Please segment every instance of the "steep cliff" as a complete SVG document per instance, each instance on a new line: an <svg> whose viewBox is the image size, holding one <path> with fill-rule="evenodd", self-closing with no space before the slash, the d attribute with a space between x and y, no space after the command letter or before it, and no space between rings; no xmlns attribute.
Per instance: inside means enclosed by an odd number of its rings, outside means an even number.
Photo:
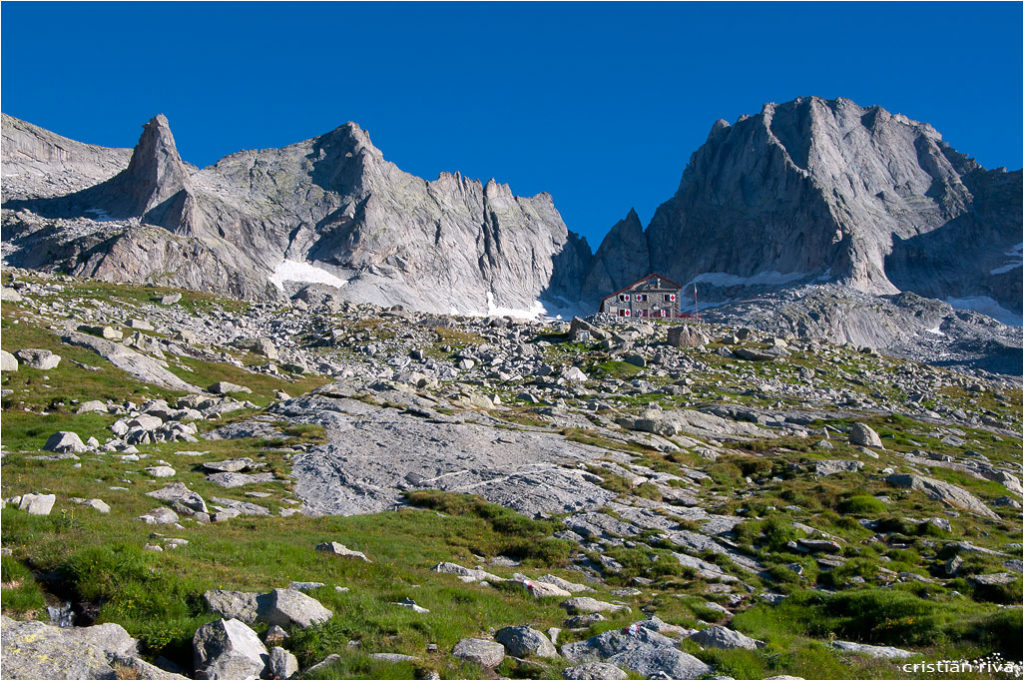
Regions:
<svg viewBox="0 0 1024 681"><path fill-rule="evenodd" d="M649 271L658 271L680 282L697 283L710 300L726 300L779 288L827 280L867 293L893 294L903 290L945 299L991 298L1010 310L1020 310L1021 172L988 171L944 142L934 127L876 107L864 108L846 99L826 100L810 96L779 105L767 104L758 115L741 117L734 125L716 121L704 145L691 156L676 195L658 208L645 233L649 264L639 257L635 227L625 240L618 224L598 250L600 259L633 270L617 273L624 280L635 279ZM608 280L589 278L583 294L592 300L608 289Z"/></svg>

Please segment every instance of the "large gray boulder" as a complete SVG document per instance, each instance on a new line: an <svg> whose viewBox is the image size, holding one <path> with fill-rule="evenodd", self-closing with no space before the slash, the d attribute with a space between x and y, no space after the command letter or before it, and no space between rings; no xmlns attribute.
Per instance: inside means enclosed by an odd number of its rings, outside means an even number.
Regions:
<svg viewBox="0 0 1024 681"><path fill-rule="evenodd" d="M712 626L694 633L689 638L703 647L708 648L754 650L765 645L763 641L751 638L741 633L723 626Z"/></svg>
<svg viewBox="0 0 1024 681"><path fill-rule="evenodd" d="M332 612L315 599L299 591L291 589L275 589L268 593L259 595L257 599L257 619L272 625L305 628L327 621L333 616Z"/></svg>
<svg viewBox="0 0 1024 681"><path fill-rule="evenodd" d="M185 680L184 676L167 672L137 658L137 641L118 625L111 623L87 627L59 627L39 621L20 622L0 615L0 648L2 652L2 679L117 679L124 678Z"/></svg>
<svg viewBox="0 0 1024 681"><path fill-rule="evenodd" d="M24 364L34 369L46 371L57 368L61 361L61 356L54 353L49 350L30 348L20 350L15 353L16 357Z"/></svg>
<svg viewBox="0 0 1024 681"><path fill-rule="evenodd" d="M930 498L952 506L966 510L981 516L993 519L999 519L998 515L990 509L979 499L969 492L957 486L938 480L914 474L891 474L885 480L894 487L920 491Z"/></svg>
<svg viewBox="0 0 1024 681"><path fill-rule="evenodd" d="M83 453L89 450L76 433L68 431L60 431L51 435L43 446L43 450L63 453L67 452L76 453Z"/></svg>
<svg viewBox="0 0 1024 681"><path fill-rule="evenodd" d="M849 438L851 444L876 448L884 448L883 444L879 436L873 429L866 425L856 421L851 427Z"/></svg>
<svg viewBox="0 0 1024 681"><path fill-rule="evenodd" d="M482 667L487 668L497 667L503 660L505 656L505 649L502 644L478 638L466 638L459 641L454 647L452 651L453 656L477 664Z"/></svg>
<svg viewBox="0 0 1024 681"><path fill-rule="evenodd" d="M23 494L18 504L19 509L25 511L31 515L38 515L45 516L49 515L54 505L56 498L54 494Z"/></svg>
<svg viewBox="0 0 1024 681"><path fill-rule="evenodd" d="M679 650L673 640L637 623L620 630L612 630L583 641L562 645L561 650L563 656L573 662L606 662L624 669L630 669L646 677L662 674L674 679L694 679L711 672L711 667L692 656Z"/></svg>
<svg viewBox="0 0 1024 681"><path fill-rule="evenodd" d="M558 651L549 639L541 632L533 629L528 626L510 626L498 630L495 635L495 640L504 646L509 655L516 657L523 658L532 656L553 658L558 656Z"/></svg>
<svg viewBox="0 0 1024 681"><path fill-rule="evenodd" d="M258 678L265 668L269 659L269 653L255 632L242 622L235 619L221 619L202 625L195 633L193 639L193 658L197 678L208 679L239 679Z"/></svg>
<svg viewBox="0 0 1024 681"><path fill-rule="evenodd" d="M268 667L269 677L276 679L289 679L298 672L299 666L297 658L290 652L281 646L276 646L271 649L269 656Z"/></svg>
<svg viewBox="0 0 1024 681"><path fill-rule="evenodd" d="M685 325L680 325L669 328L667 339L668 344L675 347L699 347L708 343L709 339L705 334L693 326Z"/></svg>
<svg viewBox="0 0 1024 681"><path fill-rule="evenodd" d="M180 504L193 512L208 513L208 509L204 499L197 493L191 490L183 483L175 483L157 490L146 493L146 496L168 502Z"/></svg>
<svg viewBox="0 0 1024 681"><path fill-rule="evenodd" d="M87 627L68 627L63 629L65 636L90 644L108 653L116 654L123 657L134 657L138 655L138 641L129 634L121 625L114 623L105 623Z"/></svg>
<svg viewBox="0 0 1024 681"><path fill-rule="evenodd" d="M19 368L19 363L15 356L4 350L0 350L0 370L5 372L9 371L13 372L17 372Z"/></svg>
<svg viewBox="0 0 1024 681"><path fill-rule="evenodd" d="M0 631L3 654L2 666L4 678L15 679L113 679L117 678L113 669L109 666L105 652L87 642L66 638L61 629L38 621L19 622L3 616Z"/></svg>
<svg viewBox="0 0 1024 681"><path fill-rule="evenodd" d="M624 611L629 612L630 608L627 606L600 601L590 597L574 597L567 600L560 604L570 615L600 612L613 612Z"/></svg>

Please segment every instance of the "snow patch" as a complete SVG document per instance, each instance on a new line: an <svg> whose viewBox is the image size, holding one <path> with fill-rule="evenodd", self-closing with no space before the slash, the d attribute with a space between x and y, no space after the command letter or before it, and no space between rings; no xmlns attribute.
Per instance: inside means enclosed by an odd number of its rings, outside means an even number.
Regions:
<svg viewBox="0 0 1024 681"><path fill-rule="evenodd" d="M926 332L938 336L944 337L947 335L941 331L940 326L941 328L941 322L934 327L935 328L926 329Z"/></svg>
<svg viewBox="0 0 1024 681"><path fill-rule="evenodd" d="M517 318L534 319L539 316L547 314L547 310L542 302L536 299L529 310L501 307L495 305L494 297L492 292L488 291L486 295L487 305L487 311L486 316L509 316Z"/></svg>
<svg viewBox="0 0 1024 681"><path fill-rule="evenodd" d="M963 298L946 298L945 302L957 309L963 309L972 310L989 316L1005 324L1012 326L1024 326L1024 320L1019 312L1014 312L1003 307L995 300L987 296L978 296Z"/></svg>
<svg viewBox="0 0 1024 681"><path fill-rule="evenodd" d="M1024 243L1019 243L1010 250L1004 253L1006 255L1016 260L1003 266L990 270L990 275L996 275L1006 273L1020 267L1024 264Z"/></svg>
<svg viewBox="0 0 1024 681"><path fill-rule="evenodd" d="M294 282L323 284L337 288L345 286L348 281L317 267L307 262L291 260L284 260L276 266L273 272L269 277L269 281L280 290L284 291L284 282Z"/></svg>
<svg viewBox="0 0 1024 681"><path fill-rule="evenodd" d="M761 272L747 277L721 272L711 272L700 274L689 281L686 286L698 283L704 283L719 287L766 285L781 285L809 277L808 273L799 272L782 273L775 271Z"/></svg>
<svg viewBox="0 0 1024 681"><path fill-rule="evenodd" d="M85 209L84 213L90 216L90 219L99 222L107 222L116 221L116 219L111 217L105 210L96 208Z"/></svg>

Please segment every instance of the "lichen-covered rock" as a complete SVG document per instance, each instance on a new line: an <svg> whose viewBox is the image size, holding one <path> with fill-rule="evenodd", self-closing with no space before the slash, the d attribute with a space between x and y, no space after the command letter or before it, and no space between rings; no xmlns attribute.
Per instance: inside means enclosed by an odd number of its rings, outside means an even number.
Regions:
<svg viewBox="0 0 1024 681"><path fill-rule="evenodd" d="M275 646L270 651L268 663L268 670L270 678L279 679L289 679L297 673L299 669L298 660L292 653L279 646Z"/></svg>
<svg viewBox="0 0 1024 681"><path fill-rule="evenodd" d="M209 590L203 593L203 597L209 610L226 619L236 619L248 624L254 623L257 619L258 601L258 593L225 590Z"/></svg>
<svg viewBox="0 0 1024 681"><path fill-rule="evenodd" d="M628 678L628 674L614 665L601 662L589 662L564 669L562 673L565 680L623 680Z"/></svg>
<svg viewBox="0 0 1024 681"><path fill-rule="evenodd" d="M672 679L693 679L711 672L711 667L692 656L679 650L672 639L637 623L619 630L612 630L583 641L562 645L561 654L572 662L606 662L623 669L630 669L646 677L661 673Z"/></svg>
<svg viewBox="0 0 1024 681"><path fill-rule="evenodd" d="M459 641L454 647L452 653L455 657L469 661L486 668L493 668L498 666L505 657L505 649L502 644L478 638L466 638Z"/></svg>

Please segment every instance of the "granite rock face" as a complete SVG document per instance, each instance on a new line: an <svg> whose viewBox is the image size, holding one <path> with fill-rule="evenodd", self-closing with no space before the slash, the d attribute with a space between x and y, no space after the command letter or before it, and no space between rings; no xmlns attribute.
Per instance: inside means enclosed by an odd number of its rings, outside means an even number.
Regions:
<svg viewBox="0 0 1024 681"><path fill-rule="evenodd" d="M105 182L89 182L125 160L123 150L88 149L81 164L85 178L68 185L69 193L33 191L31 169L56 162L63 139L5 115L5 144L34 149L36 160L14 166L26 176L26 189L5 204L5 243L11 263L48 269L56 267L106 281L159 282L253 299L281 298L314 281L334 286L342 299L435 311L485 314L497 310L537 311L538 298L575 301L591 254L584 240L568 232L548 193L529 198L514 196L509 186L444 172L432 183L406 173L385 159L365 131L352 122L319 137L283 148L238 152L201 171L181 161L167 118L160 114L147 123L126 167Z"/></svg>
<svg viewBox="0 0 1024 681"><path fill-rule="evenodd" d="M598 250L601 261L638 264L634 272L621 275L630 282L653 270L682 283L696 283L709 301L735 298L768 289L816 281L835 281L868 293L887 294L910 290L929 297L962 299L985 296L1018 313L1021 307L1020 256L1021 172L989 171L948 145L933 127L877 107L862 107L847 99L826 100L812 96L781 104L767 103L759 114L741 117L734 125L716 121L704 145L692 155L675 196L660 206L645 232L648 262L638 252L637 230L615 227ZM584 289L593 299L602 291Z"/></svg>

